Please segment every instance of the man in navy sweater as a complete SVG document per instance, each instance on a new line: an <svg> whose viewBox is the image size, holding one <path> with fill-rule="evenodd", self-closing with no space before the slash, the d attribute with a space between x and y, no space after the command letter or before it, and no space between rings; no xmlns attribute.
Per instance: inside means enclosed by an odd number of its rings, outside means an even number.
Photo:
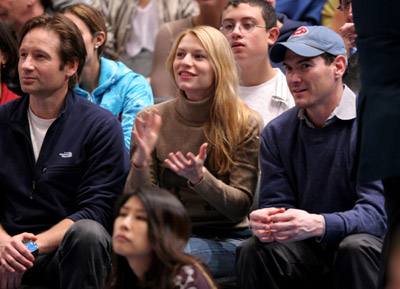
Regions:
<svg viewBox="0 0 400 289"><path fill-rule="evenodd" d="M75 94L73 89L85 62L86 50L80 31L69 19L62 15L49 16L43 15L27 21L21 32L18 69L22 89L27 95L0 107L0 191L0 289L21 288L21 285L44 285L49 288L103 288L110 264L111 239L109 234L113 221L114 202L123 189L129 166L129 159L125 148L121 125L116 117L109 112Z"/></svg>
<svg viewBox="0 0 400 289"><path fill-rule="evenodd" d="M286 42L281 42L272 47L270 57L277 62L284 61L287 82L295 101L296 106L277 117L263 130L260 150L261 174L259 209L250 214L250 224L255 235L237 249L237 266L239 288L347 288L355 289L375 288L378 278L382 239L386 229L386 219L382 183L376 182L360 185L351 182L350 177L354 154L356 131L356 95L342 81L347 62L345 45L339 35L324 26L299 27Z"/></svg>

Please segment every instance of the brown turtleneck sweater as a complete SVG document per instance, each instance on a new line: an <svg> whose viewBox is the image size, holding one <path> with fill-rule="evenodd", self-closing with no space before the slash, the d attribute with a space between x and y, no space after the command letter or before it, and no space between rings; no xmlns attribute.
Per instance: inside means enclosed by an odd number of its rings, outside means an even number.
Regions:
<svg viewBox="0 0 400 289"><path fill-rule="evenodd" d="M126 184L125 191L128 191L135 187L147 184L157 185L168 190L180 199L186 208L191 218L194 227L199 227L222 230L248 228L248 220L247 215L253 200L253 195L256 189L259 166L258 156L260 140L259 136L260 132L258 122L254 116L249 117L248 127L244 143L244 151L240 148L234 154L233 158L236 163L227 174L219 175L210 169L207 158L205 164L206 172L202 181L195 186L189 186L187 180L171 171L164 163L169 153L180 151L185 155L189 152L197 155L202 144L207 141L203 131L203 127L209 115L212 98L199 101L190 101L181 95L174 99L146 108L146 110L157 108L162 118L162 123L157 144L152 156L149 166L143 169L137 169L131 162L131 167ZM131 145L131 156L134 154L135 145L132 138ZM209 144L207 155L210 156L211 148Z"/></svg>

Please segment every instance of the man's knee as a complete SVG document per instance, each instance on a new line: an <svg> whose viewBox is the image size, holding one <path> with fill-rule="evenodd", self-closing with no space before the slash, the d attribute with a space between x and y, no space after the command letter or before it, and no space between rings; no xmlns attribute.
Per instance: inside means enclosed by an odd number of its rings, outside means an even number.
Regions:
<svg viewBox="0 0 400 289"><path fill-rule="evenodd" d="M282 259L285 255L285 248L289 245L276 242L266 243L261 242L257 237L253 236L248 239L241 244L236 250L236 267L245 266L248 264L253 264L254 266L258 266L261 264L269 263L273 260L278 260Z"/></svg>
<svg viewBox="0 0 400 289"><path fill-rule="evenodd" d="M382 245L382 240L375 236L367 234L355 234L346 237L341 241L339 245L338 254L350 255L359 254L365 254L365 252L380 252Z"/></svg>
<svg viewBox="0 0 400 289"><path fill-rule="evenodd" d="M91 250L98 248L106 249L107 251L111 251L111 237L103 226L97 222L92 220L87 219L83 219L76 222L72 225L66 233L64 237L63 242L64 246L82 247L86 249Z"/></svg>
<svg viewBox="0 0 400 289"><path fill-rule="evenodd" d="M241 244L237 247L236 252L237 256L242 254L246 256L247 255L251 254L254 252L257 240L257 238L253 236L246 240Z"/></svg>

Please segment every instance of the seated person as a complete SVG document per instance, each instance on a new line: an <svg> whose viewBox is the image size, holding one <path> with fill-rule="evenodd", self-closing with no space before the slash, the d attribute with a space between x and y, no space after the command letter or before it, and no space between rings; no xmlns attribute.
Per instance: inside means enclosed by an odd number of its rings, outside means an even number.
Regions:
<svg viewBox="0 0 400 289"><path fill-rule="evenodd" d="M253 201L253 196L257 184L260 123L249 108L237 96L238 79L235 62L228 43L223 35L217 29L207 26L197 26L183 32L177 37L167 62L168 68L179 89L178 97L145 109L136 117L131 146L131 166L126 185L125 191L131 191L135 186L146 184L166 188L180 200L188 211L193 224L192 235L185 250L189 254L199 256L203 259L215 278L234 275L235 250L240 243L251 235L247 216Z"/></svg>
<svg viewBox="0 0 400 289"><path fill-rule="evenodd" d="M45 14L53 14L54 12L52 5L52 0L21 0L17 1L9 0L2 0L0 3L0 18L3 19L10 29L16 36L19 41L21 39L20 32L25 22L32 18Z"/></svg>
<svg viewBox="0 0 400 289"><path fill-rule="evenodd" d="M91 101L112 112L116 117L120 118L123 129L126 147L129 153L131 134L134 120L137 113L145 107L153 104L153 97L150 85L143 76L134 72L122 63L107 59L102 56L105 46L106 36L106 26L103 18L100 12L91 5L82 3L66 7L60 11L73 21L79 28L85 40L87 55L86 61L80 78L75 90L77 94Z"/></svg>
<svg viewBox="0 0 400 289"><path fill-rule="evenodd" d="M86 51L81 33L74 23L63 15L43 15L28 20L21 31L21 41L19 49L19 75L22 89L27 95L0 106L0 138L7 141L0 142L0 220L0 288L19 288L23 285L38 285L53 288L103 288L110 263L111 238L109 234L112 228L114 203L123 189L129 166L129 161L123 138L122 128L116 117L109 112L75 94L73 89L85 63ZM28 242L31 252L23 242Z"/></svg>
<svg viewBox="0 0 400 289"><path fill-rule="evenodd" d="M196 0L111 0L92 0L94 6L98 8L104 15L107 24L108 36L105 53L107 58L117 59L121 61L134 71L146 77L150 76L156 36L160 26L164 23L192 16L198 14L198 6Z"/></svg>
<svg viewBox="0 0 400 289"><path fill-rule="evenodd" d="M285 14L281 12L276 11L276 0L261 0L271 4L275 10L277 18L277 27L279 30L279 35L277 40L275 41L279 42L283 42L287 40L293 33L298 27L303 26L309 25L307 21L300 20L295 20L290 18ZM285 73L284 67L283 67L282 63L278 63L274 62L270 59L271 66L274 68L279 68Z"/></svg>
<svg viewBox="0 0 400 289"><path fill-rule="evenodd" d="M156 101L160 101L176 96L177 90L173 78L170 76L165 64L173 44L177 36L183 31L198 25L208 25L217 28L220 26L220 21L221 13L228 0L218 0L204 1L196 0L200 10L200 14L173 21L167 22L160 26L155 43L153 63L152 62L151 81L151 85L153 92Z"/></svg>
<svg viewBox="0 0 400 289"><path fill-rule="evenodd" d="M345 74L343 78L343 82L354 92L357 94L360 92L361 86L361 72L359 58L359 54L357 50L356 44L356 40L357 36L355 26L353 19L352 5L351 0L340 0L340 4L339 8L343 11L346 23L340 28L340 32L342 36L346 41L348 46L349 53L349 57L348 66Z"/></svg>
<svg viewBox="0 0 400 289"><path fill-rule="evenodd" d="M283 112L294 106L294 101L289 89L284 75L280 69L271 67L269 56L269 49L275 42L278 37L279 33L277 26L277 18L273 7L267 2L263 0L230 0L221 15L221 31L225 36L230 44L236 61L240 69L240 76L239 97L252 109L258 112L262 118L264 125Z"/></svg>
<svg viewBox="0 0 400 289"><path fill-rule="evenodd" d="M8 87L9 83L13 84L12 80L13 81L16 75L17 68L18 62L18 45L11 32L5 23L0 19L0 105L19 97L19 95L15 93Z"/></svg>
<svg viewBox="0 0 400 289"><path fill-rule="evenodd" d="M291 19L298 21L304 21L308 23L308 25L321 25L321 13L326 0L303 0L299 1L285 0L277 1L276 10L277 12L282 13L286 15Z"/></svg>
<svg viewBox="0 0 400 289"><path fill-rule="evenodd" d="M350 178L355 148L356 128L356 95L341 82L347 62L345 46L341 36L324 26L300 27L286 42L274 44L270 57L276 61L284 61L287 81L297 106L285 112L270 122L262 132L260 152L261 174L259 209L250 213L250 224L255 235L240 246L237 252L237 266L239 288L348 288L354 289L377 288L383 234L387 231L382 182L374 182L357 186Z"/></svg>
<svg viewBox="0 0 400 289"><path fill-rule="evenodd" d="M117 205L117 216L114 223L113 238L113 266L106 289L127 288L141 288L158 289L181 288L216 289L214 282L201 261L187 254L183 251L190 236L191 228L189 215L179 200L167 191L162 189L148 187L135 190L122 196Z"/></svg>

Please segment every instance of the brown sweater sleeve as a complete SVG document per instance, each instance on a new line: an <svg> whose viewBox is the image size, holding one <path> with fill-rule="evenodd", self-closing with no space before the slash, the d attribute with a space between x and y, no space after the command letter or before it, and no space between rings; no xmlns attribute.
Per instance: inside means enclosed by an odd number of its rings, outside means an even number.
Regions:
<svg viewBox="0 0 400 289"><path fill-rule="evenodd" d="M203 179L200 183L195 186L189 186L220 212L234 222L238 221L247 215L252 204L254 194L257 184L259 168L259 158L258 158L260 142L260 130L258 122L254 118L250 118L247 134L244 141L243 150L240 146L234 156L235 165L234 163L229 174L229 184L225 183L214 176L207 170Z"/></svg>

